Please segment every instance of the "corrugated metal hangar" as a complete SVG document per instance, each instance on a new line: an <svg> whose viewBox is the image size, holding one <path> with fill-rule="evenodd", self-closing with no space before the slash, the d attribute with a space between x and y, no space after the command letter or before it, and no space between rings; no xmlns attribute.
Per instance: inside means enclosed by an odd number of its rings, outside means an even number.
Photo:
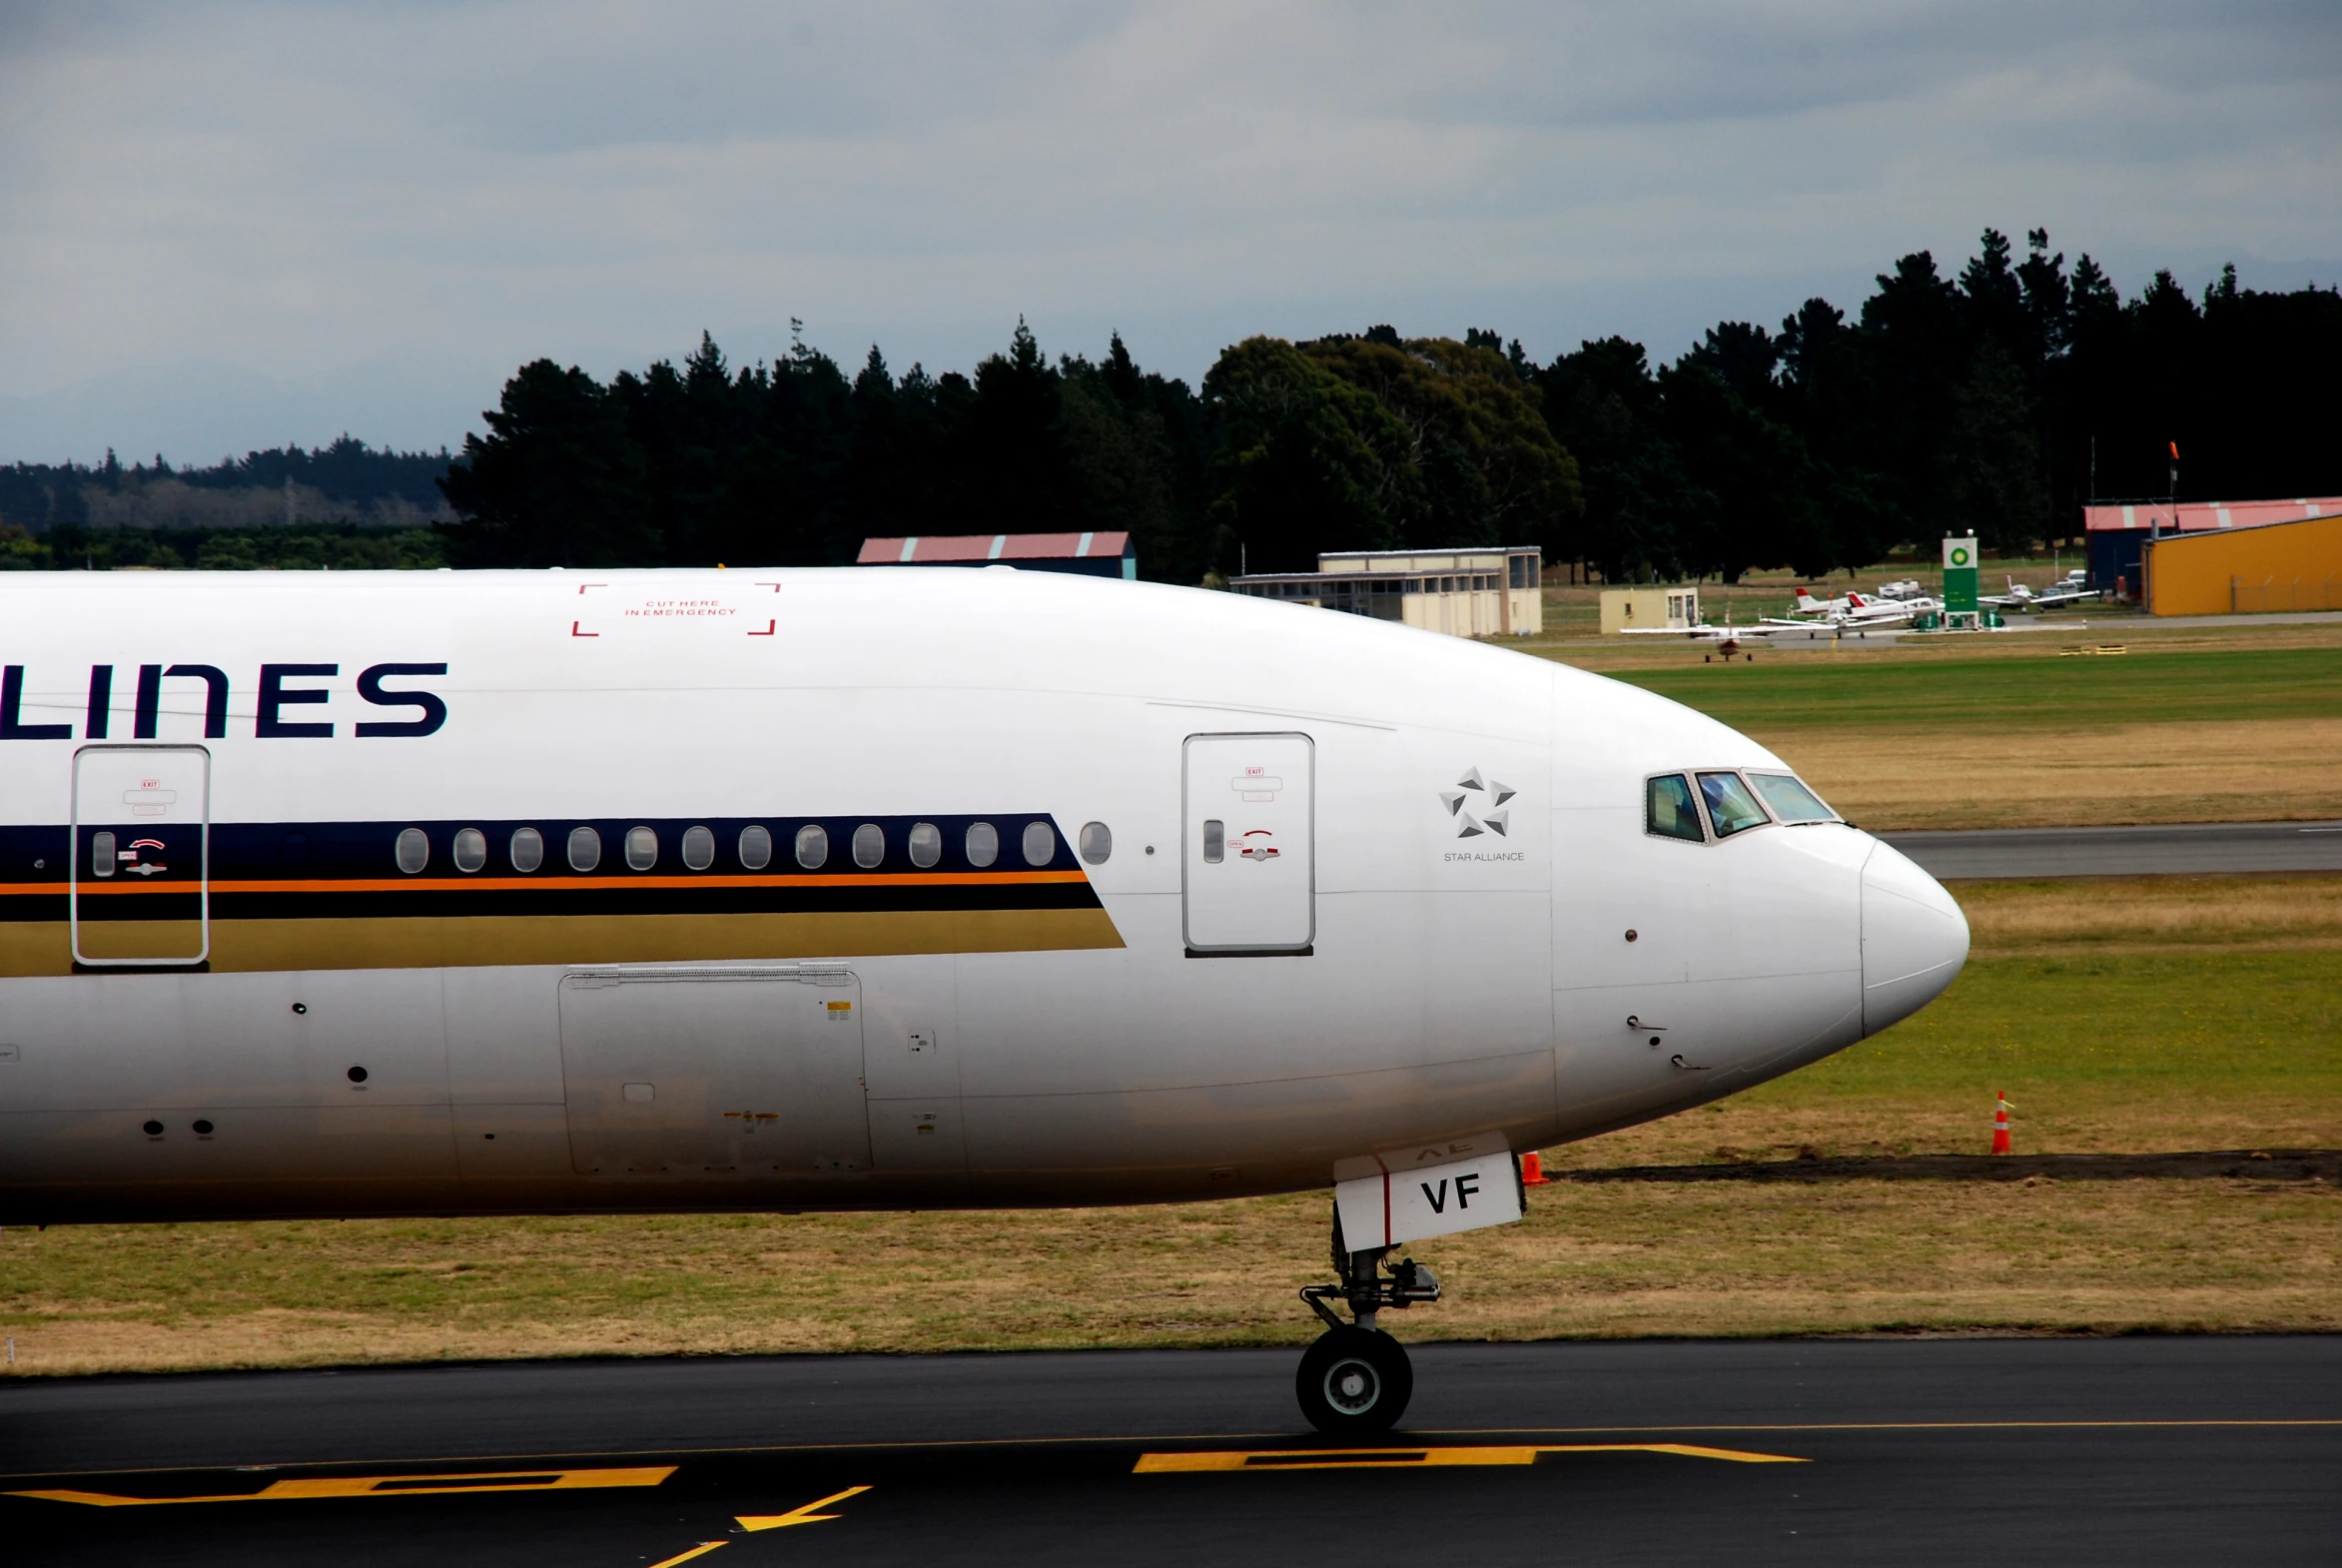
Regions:
<svg viewBox="0 0 2342 1568"><path fill-rule="evenodd" d="M1045 570L1136 580L1137 568L1135 545L1127 531L865 538L856 561L862 565L973 566L1000 564L1031 570Z"/></svg>
<svg viewBox="0 0 2342 1568"><path fill-rule="evenodd" d="M2342 513L2342 496L2173 503L2154 501L2094 503L2083 507L2089 584L2129 600L2140 597L2142 551L2149 540L2160 536L2235 529Z"/></svg>
<svg viewBox="0 0 2342 1568"><path fill-rule="evenodd" d="M1542 631L1541 550L1528 546L1405 551L1349 551L1320 553L1317 573L1252 573L1230 579L1233 591L1395 621L1420 628L1462 636L1533 635Z"/></svg>
<svg viewBox="0 0 2342 1568"><path fill-rule="evenodd" d="M2158 615L2249 613L2288 610L2342 609L2342 514L2240 526L2223 531L2198 531L2169 534L2144 544L2141 567L2144 607Z"/></svg>

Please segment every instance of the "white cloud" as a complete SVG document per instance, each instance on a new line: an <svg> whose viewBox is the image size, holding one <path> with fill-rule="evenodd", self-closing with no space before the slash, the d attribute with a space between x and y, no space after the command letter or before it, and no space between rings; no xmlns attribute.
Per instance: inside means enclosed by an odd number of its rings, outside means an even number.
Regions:
<svg viewBox="0 0 2342 1568"><path fill-rule="evenodd" d="M0 459L177 447L176 456L341 431L413 444L456 440L514 364L541 354L606 371L687 350L705 325L741 359L779 351L791 316L841 359L877 339L895 364L966 365L1027 313L1050 349L1097 351L1119 323L1143 361L1195 377L1219 345L1256 330L1303 334L1387 319L1412 332L1496 326L1544 353L1621 330L1670 355L1718 316L1777 316L1816 291L1853 306L1869 275L1921 246L1954 262L1982 226L2048 225L2060 249L2096 253L2133 287L2157 264L2205 271L2232 255L2279 286L2342 248L2342 34L2315 7L1844 4L1240 5L578 3L0 5Z"/></svg>

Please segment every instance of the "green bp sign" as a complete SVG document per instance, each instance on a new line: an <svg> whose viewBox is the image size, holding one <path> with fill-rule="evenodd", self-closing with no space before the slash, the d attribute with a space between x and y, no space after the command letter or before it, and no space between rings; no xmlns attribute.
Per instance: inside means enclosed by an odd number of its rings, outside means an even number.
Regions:
<svg viewBox="0 0 2342 1568"><path fill-rule="evenodd" d="M1974 614L1978 609L1978 581L1977 544L1973 534L1944 538L1943 542L1944 608L1947 614Z"/></svg>

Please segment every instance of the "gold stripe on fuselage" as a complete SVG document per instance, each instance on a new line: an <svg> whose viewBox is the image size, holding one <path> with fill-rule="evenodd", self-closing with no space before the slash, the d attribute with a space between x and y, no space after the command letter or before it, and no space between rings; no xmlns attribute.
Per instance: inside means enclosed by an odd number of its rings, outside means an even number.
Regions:
<svg viewBox="0 0 2342 1568"><path fill-rule="evenodd" d="M745 961L821 957L1107 949L1126 945L1107 911L1091 909L905 911L214 920L209 967L213 972L247 972L586 964ZM72 974L70 928L58 922L0 923L0 978ZM125 957L190 951L190 922L108 922L104 929L107 952Z"/></svg>

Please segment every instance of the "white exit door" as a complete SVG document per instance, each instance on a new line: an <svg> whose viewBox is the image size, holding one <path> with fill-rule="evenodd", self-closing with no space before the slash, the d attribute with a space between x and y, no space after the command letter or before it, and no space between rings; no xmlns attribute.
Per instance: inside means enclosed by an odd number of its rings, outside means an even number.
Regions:
<svg viewBox="0 0 2342 1568"><path fill-rule="evenodd" d="M99 967L197 966L208 959L208 800L211 758L206 747L176 745L102 744L82 747L73 758L69 923L73 958L79 965Z"/></svg>
<svg viewBox="0 0 2342 1568"><path fill-rule="evenodd" d="M1182 803L1182 888L1184 935L1187 951L1198 955L1308 952L1314 937L1313 744L1306 734L1282 733L1192 735L1185 740Z"/></svg>

